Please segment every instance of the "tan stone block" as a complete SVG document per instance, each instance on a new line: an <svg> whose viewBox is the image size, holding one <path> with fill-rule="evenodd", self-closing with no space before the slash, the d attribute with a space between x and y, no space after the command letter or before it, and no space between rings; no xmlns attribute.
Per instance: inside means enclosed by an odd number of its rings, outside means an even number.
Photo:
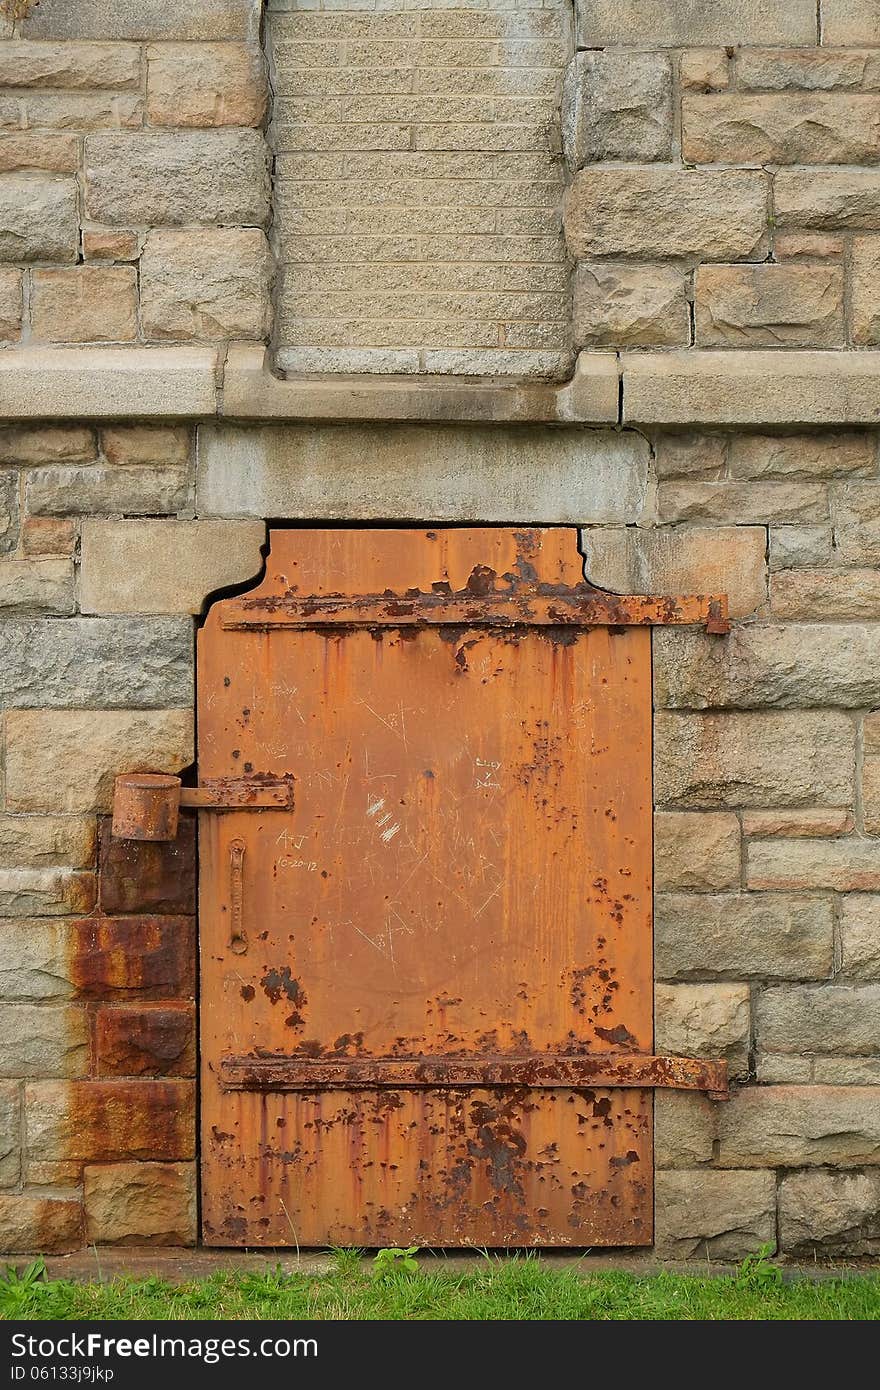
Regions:
<svg viewBox="0 0 880 1390"><path fill-rule="evenodd" d="M795 1057L789 1054L780 1056L759 1052L756 1057L756 1079L760 1085L770 1085L809 1084L814 1078L814 1063L812 1058Z"/></svg>
<svg viewBox="0 0 880 1390"><path fill-rule="evenodd" d="M830 45L844 45L862 43L873 45L877 43L877 36L880 31L880 0L823 0L822 14L823 28L823 43Z"/></svg>
<svg viewBox="0 0 880 1390"><path fill-rule="evenodd" d="M880 488L876 482L852 482L832 487L831 495L837 557L844 565L880 565Z"/></svg>
<svg viewBox="0 0 880 1390"><path fill-rule="evenodd" d="M49 261L68 262L77 259L79 222L77 186L73 179L45 178L36 179L26 174L0 174L0 261Z"/></svg>
<svg viewBox="0 0 880 1390"><path fill-rule="evenodd" d="M769 5L759 0L717 0L711 5L670 0L592 0L590 4L581 6L578 13L578 44L590 47L638 42L675 47L740 44L745 40L755 44L816 44L816 14L811 0L787 0ZM832 0L837 4L858 4L863 0Z"/></svg>
<svg viewBox="0 0 880 1390"><path fill-rule="evenodd" d="M726 50L722 48L715 49L688 49L681 53L679 71L680 85L683 91L715 91L728 88L730 80L729 62Z"/></svg>
<svg viewBox="0 0 880 1390"><path fill-rule="evenodd" d="M880 229L880 171L873 168L821 169L781 169L774 177L774 202L777 227L805 227L813 230Z"/></svg>
<svg viewBox="0 0 880 1390"><path fill-rule="evenodd" d="M842 892L880 890L880 843L876 840L868 840L852 837L826 840L782 840L752 841L747 848L746 863L746 880L750 889L790 890L813 890L830 889Z"/></svg>
<svg viewBox="0 0 880 1390"><path fill-rule="evenodd" d="M3 1232L3 1243L5 1252L36 1255L69 1252L81 1248L83 1241L82 1205L78 1194L71 1196L34 1196L22 1193L0 1196L0 1228Z"/></svg>
<svg viewBox="0 0 880 1390"><path fill-rule="evenodd" d="M712 983L655 984L655 1045L658 1052L693 1057L721 1058L728 1062L731 1077L742 1077L747 1074L751 1030L749 985L743 984Z"/></svg>
<svg viewBox="0 0 880 1390"><path fill-rule="evenodd" d="M18 269L0 267L0 341L16 341L21 333L23 305L23 274Z"/></svg>
<svg viewBox="0 0 880 1390"><path fill-rule="evenodd" d="M76 172L79 165L79 139L76 134L48 133L41 131L16 131L0 133L0 172L33 171L63 174Z"/></svg>
<svg viewBox="0 0 880 1390"><path fill-rule="evenodd" d="M657 892L682 890L716 892L720 890L740 887L740 827L736 815L720 813L659 812L654 817L654 856L655 888Z"/></svg>
<svg viewBox="0 0 880 1390"><path fill-rule="evenodd" d="M828 1165L846 1168L880 1164L880 1087L838 1087L828 1085L747 1087L738 1091L727 1105L719 1108L720 1164L726 1168L807 1167Z"/></svg>
<svg viewBox="0 0 880 1390"><path fill-rule="evenodd" d="M273 263L265 235L257 228L218 228L195 231L151 231L146 238L140 269L142 323L145 336L156 339L261 339L269 333L271 310L269 295Z"/></svg>
<svg viewBox="0 0 880 1390"><path fill-rule="evenodd" d="M41 613L72 614L75 608L74 589L74 572L72 560L63 558L19 559L1 558L0 563L0 610L5 616Z"/></svg>
<svg viewBox="0 0 880 1390"><path fill-rule="evenodd" d="M18 88L61 88L70 90L104 88L120 90L137 87L140 82L140 50L136 45L116 43L36 42L21 40L4 42L0 47L0 85Z"/></svg>
<svg viewBox="0 0 880 1390"><path fill-rule="evenodd" d="M656 1168L691 1168L711 1161L716 1127L715 1104L700 1093L666 1090L661 1088L655 1091L654 1108L654 1155Z"/></svg>
<svg viewBox="0 0 880 1390"><path fill-rule="evenodd" d="M872 432L842 430L834 432L770 435L749 433L730 436L729 473L733 479L762 479L801 476L816 478L842 476L873 475L877 468L877 436Z"/></svg>
<svg viewBox="0 0 880 1390"><path fill-rule="evenodd" d="M871 756L865 755L862 770L862 796L865 832L870 835L880 835L880 756ZM880 1050L880 1042L877 1049Z"/></svg>
<svg viewBox="0 0 880 1390"><path fill-rule="evenodd" d="M0 463L9 464L65 463L88 462L97 458L95 436L91 429L73 426L45 426L37 425L12 427L0 430Z"/></svg>
<svg viewBox="0 0 880 1390"><path fill-rule="evenodd" d="M105 1081L32 1081L24 1088L29 1155L39 1161L84 1159L87 1163L139 1159L182 1161L195 1157L195 1098L193 1081L136 1079Z"/></svg>
<svg viewBox="0 0 880 1390"><path fill-rule="evenodd" d="M843 266L820 263L805 265L799 264L779 265L699 266L695 276L696 343L701 347L834 346L844 342Z"/></svg>
<svg viewBox="0 0 880 1390"><path fill-rule="evenodd" d="M577 52L566 74L563 104L563 130L567 156L571 165L577 168L590 161L605 160L627 160L636 163L670 159L673 129L672 98L672 66L668 54L613 50Z"/></svg>
<svg viewBox="0 0 880 1390"><path fill-rule="evenodd" d="M834 544L833 531L830 525L774 526L769 528L769 553L771 573L787 569L827 567L834 561Z"/></svg>
<svg viewBox="0 0 880 1390"><path fill-rule="evenodd" d="M880 711L875 710L865 715L863 723L863 737L864 749L866 753L875 752L880 752Z"/></svg>
<svg viewBox="0 0 880 1390"><path fill-rule="evenodd" d="M849 893L840 900L841 976L857 979L880 980L880 895Z"/></svg>
<svg viewBox="0 0 880 1390"><path fill-rule="evenodd" d="M78 0L74 7L69 0L41 0L20 28L25 37L40 39L96 39L152 41L159 32L178 41L256 38L262 9L259 0L192 0L169 11L166 0Z"/></svg>
<svg viewBox="0 0 880 1390"><path fill-rule="evenodd" d="M676 593L727 593L732 617L747 616L766 601L766 544L764 528L743 526L724 527L658 528L606 527L586 528L582 533L589 579L599 587L623 593L667 594Z"/></svg>
<svg viewBox="0 0 880 1390"><path fill-rule="evenodd" d="M774 237L774 254L778 260L804 259L815 260L841 258L845 250L844 237L834 233L816 233L797 230L790 231L777 231Z"/></svg>
<svg viewBox="0 0 880 1390"><path fill-rule="evenodd" d="M791 620L823 620L831 622L849 619L873 621L880 617L880 573L873 569L812 568L807 570L787 569L773 575L771 582L771 610L775 618Z"/></svg>
<svg viewBox="0 0 880 1390"><path fill-rule="evenodd" d="M819 484L781 481L759 482L723 481L717 483L698 481L663 482L658 489L658 513L663 521L698 521L735 524L760 524L769 521L781 522L822 521L828 517L828 490Z"/></svg>
<svg viewBox="0 0 880 1390"><path fill-rule="evenodd" d="M728 440L725 436L691 432L672 433L666 432L657 435L654 443L656 458L656 470L658 478L679 478L698 477L705 481L720 481L726 472Z"/></svg>
<svg viewBox="0 0 880 1390"><path fill-rule="evenodd" d="M760 1047L777 1054L831 1053L839 1055L869 1056L880 1052L880 985L871 984L859 985L822 984L815 986L787 985L758 992L756 1011L757 1038Z"/></svg>
<svg viewBox="0 0 880 1390"><path fill-rule="evenodd" d="M260 126L265 112L267 93L262 57L258 46L233 43L204 43L197 45L162 44L151 44L146 51L148 67L147 86L147 117L151 125L181 127Z"/></svg>
<svg viewBox="0 0 880 1390"><path fill-rule="evenodd" d="M76 525L72 520L48 517L26 517L21 524L20 541L23 553L28 556L58 556L69 557L73 555L77 539Z"/></svg>
<svg viewBox="0 0 880 1390"><path fill-rule="evenodd" d="M142 770L177 772L193 758L193 713L188 709L161 711L9 710L6 714L6 783L7 809L25 811L67 811L108 810L111 804L113 779L119 772Z"/></svg>
<svg viewBox="0 0 880 1390"><path fill-rule="evenodd" d="M0 1077L15 1078L74 1078L86 1075L89 1068L89 1027L86 1011L79 1007L24 1003L6 1003L0 1011Z"/></svg>
<svg viewBox="0 0 880 1390"><path fill-rule="evenodd" d="M852 796L854 765L854 731L848 715L838 712L782 711L694 714L679 714L660 710L655 717L655 798L659 804L682 809L846 804ZM812 854L821 842L793 842Z"/></svg>
<svg viewBox="0 0 880 1390"><path fill-rule="evenodd" d="M31 314L34 338L50 342L114 342L135 341L137 334L137 276L133 268L100 269L82 266L69 270L36 270L33 274Z"/></svg>
<svg viewBox="0 0 880 1390"><path fill-rule="evenodd" d="M58 868L14 868L0 870L0 914L7 917L60 916L90 911L94 907L96 894L96 881L92 872L80 873Z"/></svg>
<svg viewBox="0 0 880 1390"><path fill-rule="evenodd" d="M850 833L854 827L852 812L847 808L822 808L815 810L791 810L745 811L742 815L742 829L744 835L762 838L777 836L788 838L823 838Z"/></svg>
<svg viewBox="0 0 880 1390"><path fill-rule="evenodd" d="M833 962L833 921L831 900L812 895L756 894L657 894L656 901L655 932L656 975L664 980L730 977L737 979L828 979Z"/></svg>
<svg viewBox="0 0 880 1390"><path fill-rule="evenodd" d="M201 613L207 595L216 589L258 576L262 565L261 547L265 539L265 525L258 521L84 521L82 532L80 607L83 613Z"/></svg>
<svg viewBox="0 0 880 1390"><path fill-rule="evenodd" d="M694 170L663 166L631 166L593 165L576 173L566 195L564 211L565 234L571 254L579 258L635 256L645 260L698 255L707 260L725 260L759 255L767 239L767 184L763 172L739 170Z"/></svg>
<svg viewBox="0 0 880 1390"><path fill-rule="evenodd" d="M140 253L139 238L137 232L110 229L83 229L83 256L88 261L136 261Z"/></svg>
<svg viewBox="0 0 880 1390"><path fill-rule="evenodd" d="M689 343L690 321L686 279L682 271L672 267L580 262L576 269L574 285L574 333L576 345L617 346L680 346Z"/></svg>
<svg viewBox="0 0 880 1390"><path fill-rule="evenodd" d="M880 1173L875 1171L844 1173L806 1171L783 1175L779 1193L779 1229L781 1249L788 1254L803 1256L819 1253L825 1256L852 1257L876 1255L880 1249Z"/></svg>
<svg viewBox="0 0 880 1390"><path fill-rule="evenodd" d="M191 447L191 432L186 426L119 425L103 427L100 435L102 453L110 464L133 465L170 465L185 464L188 460Z"/></svg>
<svg viewBox="0 0 880 1390"><path fill-rule="evenodd" d="M154 465L123 468L107 466L41 468L30 473L27 483L27 506L32 514L58 516L123 513L136 516L178 512L186 503L188 494L186 473L178 466L161 468Z"/></svg>
<svg viewBox="0 0 880 1390"><path fill-rule="evenodd" d="M860 346L875 346L880 344L880 268L880 237L863 237L857 236L853 239L851 268L852 324L853 343Z"/></svg>
<svg viewBox="0 0 880 1390"><path fill-rule="evenodd" d="M43 868L57 866L84 868L94 865L96 848L96 824L94 819L72 816L33 816L0 814L0 867L28 867Z"/></svg>
<svg viewBox="0 0 880 1390"><path fill-rule="evenodd" d="M28 1161L26 1165L25 1173L28 1186L35 1187L81 1186L83 1164L79 1161L39 1162Z"/></svg>
<svg viewBox="0 0 880 1390"><path fill-rule="evenodd" d="M108 93L92 94L44 91L28 93L21 98L19 109L21 118L28 127L83 131L131 129L139 129L143 124L144 107L141 95L132 93Z"/></svg>
<svg viewBox="0 0 880 1390"><path fill-rule="evenodd" d="M4 1000L19 1002L27 1000L69 1000L75 992L71 982L69 925L66 921L44 917L27 920L13 919L0 919L0 995Z"/></svg>
<svg viewBox="0 0 880 1390"><path fill-rule="evenodd" d="M87 1241L97 1244L193 1246L197 1241L195 1165L190 1163L129 1162L103 1165L86 1165L83 1174Z"/></svg>
<svg viewBox="0 0 880 1390"><path fill-rule="evenodd" d="M21 1140L20 1125L19 1086L10 1082L5 1082L0 1085L0 1188L15 1187L19 1181Z"/></svg>
<svg viewBox="0 0 880 1390"><path fill-rule="evenodd" d="M753 95L735 94L686 95L683 99L682 157L689 163L858 164L876 159L880 129L880 95L817 92Z"/></svg>
<svg viewBox="0 0 880 1390"><path fill-rule="evenodd" d="M868 71L871 55L863 51L834 51L814 47L797 49L742 48L736 55L737 86L741 90L787 91L799 89L815 91L860 88Z"/></svg>
<svg viewBox="0 0 880 1390"><path fill-rule="evenodd" d="M776 1198L776 1175L771 1172L720 1172L707 1169L691 1170L661 1170L655 1176L655 1254L664 1259L685 1259L695 1256L725 1260L737 1260L764 1247L775 1248Z"/></svg>
<svg viewBox="0 0 880 1390"><path fill-rule="evenodd" d="M840 1086L859 1085L880 1085L880 1057L858 1057L818 1056L813 1059L813 1080L817 1083Z"/></svg>

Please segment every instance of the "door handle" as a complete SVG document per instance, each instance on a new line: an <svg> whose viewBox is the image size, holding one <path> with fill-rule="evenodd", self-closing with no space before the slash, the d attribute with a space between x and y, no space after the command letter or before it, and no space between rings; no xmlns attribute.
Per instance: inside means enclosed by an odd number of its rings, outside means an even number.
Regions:
<svg viewBox="0 0 880 1390"><path fill-rule="evenodd" d="M248 948L247 936L243 923L244 863L246 845L244 840L235 837L230 843L230 932L228 946L233 953L239 955L244 954Z"/></svg>

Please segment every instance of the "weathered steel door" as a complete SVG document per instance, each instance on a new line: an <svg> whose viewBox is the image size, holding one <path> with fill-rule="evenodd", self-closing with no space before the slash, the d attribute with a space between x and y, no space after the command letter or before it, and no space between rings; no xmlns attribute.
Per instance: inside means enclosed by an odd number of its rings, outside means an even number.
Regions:
<svg viewBox="0 0 880 1390"><path fill-rule="evenodd" d="M721 1069L652 1056L652 852L650 623L711 618L706 600L617 599L585 586L575 530L285 530L273 532L266 577L258 590L214 605L199 639L199 772L202 779L233 779L236 800L279 804L200 812L203 1223L208 1245L640 1245L652 1238L652 1089L657 1084L723 1088ZM288 780L292 806L276 790Z"/></svg>

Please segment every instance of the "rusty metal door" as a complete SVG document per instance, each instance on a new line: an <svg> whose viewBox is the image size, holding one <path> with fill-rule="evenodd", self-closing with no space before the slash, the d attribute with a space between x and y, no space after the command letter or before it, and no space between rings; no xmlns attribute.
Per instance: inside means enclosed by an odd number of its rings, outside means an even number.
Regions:
<svg viewBox="0 0 880 1390"><path fill-rule="evenodd" d="M724 1090L723 1067L652 1056L651 622L724 621L717 601L614 598L584 585L575 530L486 530L284 530L273 532L266 576L258 590L214 605L199 638L199 772L214 788L229 785L232 805L200 811L203 1233L208 1245L641 1246L652 1239L652 1093L658 1083Z"/></svg>

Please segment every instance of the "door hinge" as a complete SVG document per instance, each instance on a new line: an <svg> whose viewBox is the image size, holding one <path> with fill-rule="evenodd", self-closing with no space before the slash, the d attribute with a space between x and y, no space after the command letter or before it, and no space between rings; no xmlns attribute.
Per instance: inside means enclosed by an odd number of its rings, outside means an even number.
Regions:
<svg viewBox="0 0 880 1390"><path fill-rule="evenodd" d="M166 774L135 773L116 776L114 788L112 833L115 838L134 840L163 841L176 839L180 807L216 812L294 808L294 780L291 774L279 779L267 777L205 779L196 787L183 787L179 777Z"/></svg>

